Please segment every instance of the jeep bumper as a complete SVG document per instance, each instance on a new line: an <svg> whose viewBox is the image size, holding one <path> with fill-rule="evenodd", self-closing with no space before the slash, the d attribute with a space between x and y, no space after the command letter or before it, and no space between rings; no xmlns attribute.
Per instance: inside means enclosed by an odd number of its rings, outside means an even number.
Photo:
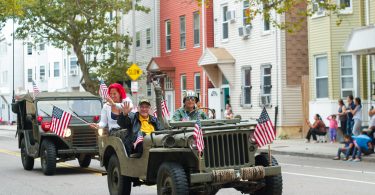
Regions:
<svg viewBox="0 0 375 195"><path fill-rule="evenodd" d="M98 154L99 152L98 148L73 148L71 149L62 149L58 150L58 153L61 154L79 154L83 153L92 154Z"/></svg>
<svg viewBox="0 0 375 195"><path fill-rule="evenodd" d="M214 175L211 171L210 173L196 173L190 174L190 182L191 184L200 183L206 183L215 182ZM271 167L264 167L264 176L274 176L280 174L281 174L281 166L273 166ZM234 170L235 174L235 176L234 180L231 181L227 181L227 182L238 181L242 179L241 177L240 170Z"/></svg>

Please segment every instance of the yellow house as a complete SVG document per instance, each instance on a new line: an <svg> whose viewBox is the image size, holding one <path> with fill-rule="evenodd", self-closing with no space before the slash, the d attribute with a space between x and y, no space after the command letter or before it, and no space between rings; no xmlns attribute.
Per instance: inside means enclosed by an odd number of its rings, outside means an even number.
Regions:
<svg viewBox="0 0 375 195"><path fill-rule="evenodd" d="M338 113L338 105L337 101L341 98L345 100L348 95L362 98L363 107L363 125L367 124L368 118L366 113L369 107L369 92L371 89L368 83L371 83L371 75L368 68L374 65L374 61L369 57L359 55L355 52L347 49L350 38L353 30L367 25L371 22L368 19L369 15L374 24L375 8L375 2L370 0L331 0L345 6L338 14L330 13L319 6L317 0L313 2L312 8L316 11L308 20L309 65L310 96L309 107L309 119L312 120L314 114L319 113L324 120L328 115ZM341 18L342 20L341 24L337 25L337 21ZM375 40L375 33L372 39Z"/></svg>

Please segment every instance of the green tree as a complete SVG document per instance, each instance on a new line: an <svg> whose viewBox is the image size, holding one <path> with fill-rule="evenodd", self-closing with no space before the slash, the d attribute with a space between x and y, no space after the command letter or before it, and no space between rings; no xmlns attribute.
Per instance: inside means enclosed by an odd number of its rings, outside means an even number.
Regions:
<svg viewBox="0 0 375 195"><path fill-rule="evenodd" d="M16 37L20 39L25 39L29 38L34 41L34 44L43 43L48 43L58 48L72 50L76 55L78 60L78 64L82 72L81 84L84 89L92 93L97 93L98 85L98 77L102 78L107 82L125 81L129 79L126 75L125 72L129 65L127 60L131 43L131 37L119 33L120 15L128 13L132 7L132 0L32 0L32 3L21 3L17 6L18 14L16 16L19 26L16 30ZM149 8L136 4L136 10L139 11L149 12ZM11 12L7 12L4 18L13 16ZM6 0L9 1L18 1L16 0ZM25 1L19 0L19 3Z"/></svg>

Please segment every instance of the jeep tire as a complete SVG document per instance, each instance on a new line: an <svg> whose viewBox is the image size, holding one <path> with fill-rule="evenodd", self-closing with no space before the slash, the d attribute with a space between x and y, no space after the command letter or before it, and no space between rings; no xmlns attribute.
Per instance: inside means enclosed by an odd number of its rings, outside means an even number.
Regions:
<svg viewBox="0 0 375 195"><path fill-rule="evenodd" d="M282 177L281 173L275 176L268 176L264 178L264 181L266 185L262 188L255 192L255 195L281 195L283 186L282 187L283 180L282 182ZM268 167L270 163L269 162L269 155L266 153L261 153L261 154L255 157L255 163L256 165L260 165L266 167ZM278 163L276 159L272 156L271 155L272 161L272 165L278 165Z"/></svg>
<svg viewBox="0 0 375 195"><path fill-rule="evenodd" d="M40 154L41 160L41 164L42 170L45 175L51 175L55 174L56 168L56 147L53 142L52 142L49 140L43 140L41 147Z"/></svg>
<svg viewBox="0 0 375 195"><path fill-rule="evenodd" d="M181 165L175 163L171 163L167 162L169 163L163 163L160 167L157 174L157 194L160 195L188 195L189 193L188 183L186 174L184 170L181 166Z"/></svg>
<svg viewBox="0 0 375 195"><path fill-rule="evenodd" d="M108 165L107 174L108 172L107 176L108 188L111 195L130 195L131 193L131 178L126 176L122 176L121 173L120 165L118 159L116 155L112 155L110 158Z"/></svg>
<svg viewBox="0 0 375 195"><path fill-rule="evenodd" d="M84 156L79 156L77 159L81 168L86 168L90 165L91 161L91 156L89 155L82 155Z"/></svg>
<svg viewBox="0 0 375 195"><path fill-rule="evenodd" d="M34 166L34 158L27 155L26 151L26 147L25 138L22 138L21 141L20 146L21 154L21 158L23 166L24 169L27 170L32 170Z"/></svg>

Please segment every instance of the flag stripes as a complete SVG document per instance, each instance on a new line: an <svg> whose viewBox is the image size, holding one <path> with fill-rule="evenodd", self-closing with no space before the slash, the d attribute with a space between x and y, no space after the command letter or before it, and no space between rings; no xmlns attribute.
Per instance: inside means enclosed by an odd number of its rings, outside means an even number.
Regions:
<svg viewBox="0 0 375 195"><path fill-rule="evenodd" d="M35 82L36 81L32 81L33 88L33 92L34 100L35 98L40 92L39 88L38 87Z"/></svg>
<svg viewBox="0 0 375 195"><path fill-rule="evenodd" d="M50 129L59 136L64 136L65 131L67 128L70 122L72 116L70 113L66 112L59 108L55 106L53 106L52 116L52 120Z"/></svg>
<svg viewBox="0 0 375 195"><path fill-rule="evenodd" d="M204 149L204 145L203 134L201 126L201 123L199 119L198 119L195 124L194 129L194 134L193 134L197 148L199 153L201 153Z"/></svg>
<svg viewBox="0 0 375 195"><path fill-rule="evenodd" d="M101 96L103 100L105 100L109 97L108 92L108 88L102 79L100 82L99 91L100 98Z"/></svg>
<svg viewBox="0 0 375 195"><path fill-rule="evenodd" d="M272 143L276 136L276 133L274 129L273 125L265 108L263 108L263 110L258 120L258 123L255 129L254 138L259 147L261 147L267 144Z"/></svg>

